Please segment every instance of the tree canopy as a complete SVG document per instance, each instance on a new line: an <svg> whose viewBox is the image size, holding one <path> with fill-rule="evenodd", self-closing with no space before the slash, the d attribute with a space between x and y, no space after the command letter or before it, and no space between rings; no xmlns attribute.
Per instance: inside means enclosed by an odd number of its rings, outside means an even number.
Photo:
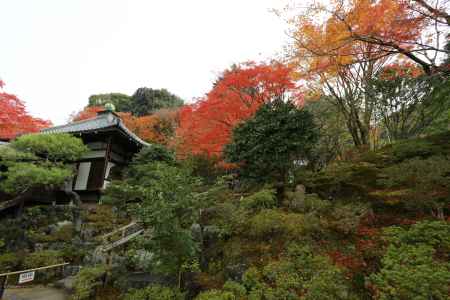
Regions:
<svg viewBox="0 0 450 300"><path fill-rule="evenodd" d="M130 110L134 115L139 117L151 114L158 110L165 108L173 108L182 106L184 104L183 100L179 97L171 93L165 89L155 89L143 87L136 90L134 94L131 97Z"/></svg>
<svg viewBox="0 0 450 300"><path fill-rule="evenodd" d="M0 175L2 179L0 185L0 190L10 195L17 196L35 191L37 189L49 190L62 186L66 180L72 176L74 171L69 163L78 160L87 150L87 148L80 139L67 134L41 134L37 135L25 135L20 137L15 140L8 146L0 147L0 162L1 170Z"/></svg>
<svg viewBox="0 0 450 300"><path fill-rule="evenodd" d="M37 132L42 129L50 126L51 122L30 116L27 112L24 102L16 96L3 91L4 82L0 80L0 139L11 139L17 136L28 133Z"/></svg>
<svg viewBox="0 0 450 300"><path fill-rule="evenodd" d="M295 83L291 76L291 69L280 63L275 62L262 64L249 63L235 66L225 71L208 94L193 105L186 106L180 111L179 126L176 133L178 140L178 153L182 156L188 154L205 154L209 156L222 156L223 147L230 141L232 130L236 125L252 116L262 104L284 99L291 97L294 102L302 102L302 96L297 92Z"/></svg>
<svg viewBox="0 0 450 300"><path fill-rule="evenodd" d="M258 181L279 182L283 184L287 182L289 172L292 171L295 164L305 163L307 159L307 155L314 145L318 138L318 131L313 121L313 117L308 111L298 108L293 102L284 102L280 100L265 104L256 112L254 117L239 125L233 131L232 139L225 149L225 156L228 162L239 164L239 168L241 175Z"/></svg>
<svg viewBox="0 0 450 300"><path fill-rule="evenodd" d="M89 101L88 106L90 107L103 106L109 103L113 104L116 110L122 112L128 112L130 111L130 107L131 97L125 94L119 93L109 93L105 94L98 94L92 95L89 97Z"/></svg>
<svg viewBox="0 0 450 300"><path fill-rule="evenodd" d="M196 259L198 247L197 243L194 239L191 228L194 223L198 221L201 202L195 195L195 189L199 183L189 170L174 164L174 156L162 146L151 146L137 155L125 174L125 178L121 181L113 182L106 191L108 201L122 207L127 207L133 216L146 228L152 231L152 238L142 241L143 247L153 254L152 266L160 272L179 276L183 270L183 265Z"/></svg>

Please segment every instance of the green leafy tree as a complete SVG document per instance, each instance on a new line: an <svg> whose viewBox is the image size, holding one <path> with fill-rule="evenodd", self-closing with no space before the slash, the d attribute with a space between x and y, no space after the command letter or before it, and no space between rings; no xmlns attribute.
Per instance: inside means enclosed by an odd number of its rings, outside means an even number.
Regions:
<svg viewBox="0 0 450 300"><path fill-rule="evenodd" d="M93 107L104 106L109 103L113 104L116 110L116 111L123 112L129 112L131 107L131 97L125 94L119 93L109 93L105 94L99 94L91 95L89 98L89 102L88 106Z"/></svg>
<svg viewBox="0 0 450 300"><path fill-rule="evenodd" d="M162 145L158 144L152 144L151 146L143 148L137 155L133 158L132 165L135 166L141 165L153 162L163 162L170 165L174 165L176 162L175 155L173 152Z"/></svg>
<svg viewBox="0 0 450 300"><path fill-rule="evenodd" d="M234 129L231 143L225 147L225 155L227 160L232 163L240 164L240 173L243 177L262 182L275 182L277 186L277 198L283 197L284 187L288 180L289 175L296 165L306 161L308 154L318 139L318 131L313 121L313 116L307 111L299 108L290 102L275 101L261 107L252 118L238 126Z"/></svg>
<svg viewBox="0 0 450 300"><path fill-rule="evenodd" d="M143 87L136 90L131 99L130 111L137 116L141 116L148 115L160 109L165 108L172 108L182 106L184 103L182 99L165 89L155 89Z"/></svg>
<svg viewBox="0 0 450 300"><path fill-rule="evenodd" d="M143 239L141 246L153 254L153 265L155 269L167 274L177 275L181 283L181 275L191 263L196 260L198 246L193 236L191 226L196 223L199 217L199 208L202 202L195 195L195 189L198 184L197 178L193 177L188 169L182 168L163 162L154 162L152 155L143 154L135 159L144 162L143 157L151 158L147 163L133 163L124 181L113 183L107 190L107 197L115 203L125 202L133 215L138 219L143 226L151 232L151 239Z"/></svg>
<svg viewBox="0 0 450 300"><path fill-rule="evenodd" d="M320 133L320 136L316 144L308 154L309 167L314 170L320 170L324 168L338 157L343 157L345 151L353 146L352 136L349 134L345 124L345 120L342 114L335 106L331 104L329 100L324 100L322 99L318 101L311 101L306 105L305 109L312 113L314 121L318 128Z"/></svg>
<svg viewBox="0 0 450 300"><path fill-rule="evenodd" d="M153 168L152 164L159 163L166 165L175 166L176 162L174 153L162 145L156 144L152 144L151 146L143 148L140 152L135 155L128 168L124 169L123 180L119 181L115 181L109 186L103 199L106 202L121 208L126 209L128 203L140 201L142 196L139 188L141 185L145 185L145 182L151 174L149 174L149 170Z"/></svg>
<svg viewBox="0 0 450 300"><path fill-rule="evenodd" d="M426 131L439 131L446 130L445 125L443 128L441 119L446 117L447 112L450 108L450 103L449 99L450 91L448 79L441 74L437 74L430 76L424 75L415 77L410 74L411 70L405 69L403 73L399 75L397 70L388 70L381 73L378 77L371 81L371 92L375 101L376 111L375 116L380 122L385 130L385 138L390 142L409 138L416 137Z"/></svg>
<svg viewBox="0 0 450 300"><path fill-rule="evenodd" d="M61 187L67 179L73 175L75 169L69 164L80 158L87 150L87 148L80 139L67 134L40 134L38 135L27 135L20 137L14 141L8 146L0 147L0 191L14 197L11 201L15 203L20 203L24 201L35 192L40 190L49 191Z"/></svg>

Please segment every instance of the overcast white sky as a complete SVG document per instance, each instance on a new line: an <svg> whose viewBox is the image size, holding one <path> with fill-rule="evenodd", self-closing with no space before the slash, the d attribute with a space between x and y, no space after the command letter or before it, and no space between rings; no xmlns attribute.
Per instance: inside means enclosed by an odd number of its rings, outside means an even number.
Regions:
<svg viewBox="0 0 450 300"><path fill-rule="evenodd" d="M65 0L0 0L0 28L1 32L0 77L6 83L5 91L15 94L25 101L29 110L33 115L52 120L55 125L66 122L70 113L82 109L87 103L90 94L116 92L131 94L139 87L165 88L189 101L206 93L219 72L233 63L249 60L262 60L280 53L287 38L285 34L286 24L268 10L282 6L282 0Z"/></svg>

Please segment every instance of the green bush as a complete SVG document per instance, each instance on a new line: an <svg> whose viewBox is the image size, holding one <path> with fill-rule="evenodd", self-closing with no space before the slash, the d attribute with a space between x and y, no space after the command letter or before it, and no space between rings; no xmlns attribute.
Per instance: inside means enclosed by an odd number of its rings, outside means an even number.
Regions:
<svg viewBox="0 0 450 300"><path fill-rule="evenodd" d="M422 139L411 140L403 141L393 144L391 150L395 161L402 161L409 158L416 157L425 157L429 156L438 151L437 147L430 142L426 140Z"/></svg>
<svg viewBox="0 0 450 300"><path fill-rule="evenodd" d="M42 229L38 229L38 231L30 231L29 234L30 238L35 242L39 243L48 242L69 242L73 239L74 235L74 227L72 224L68 224L60 227L52 234L48 235L42 232Z"/></svg>
<svg viewBox="0 0 450 300"><path fill-rule="evenodd" d="M42 251L32 252L24 258L24 267L28 269L29 268L35 268L44 266L57 264L62 263L64 262L62 257L62 253L60 251L52 250L44 250Z"/></svg>
<svg viewBox="0 0 450 300"><path fill-rule="evenodd" d="M22 136L13 141L9 147L1 147L0 152L0 159L2 167L0 174L3 178L0 182L0 191L12 195L19 195L27 191L42 189L48 190L58 188L68 180L73 174L74 168L67 163L78 160L88 150L81 140L69 134L47 134L31 135Z"/></svg>
<svg viewBox="0 0 450 300"><path fill-rule="evenodd" d="M447 257L450 250L450 224L443 221L423 221L413 225L408 229L395 226L391 227L386 230L387 239L390 243L386 253L382 259L382 267L379 272L370 276L369 280L376 288L376 297L380 299L448 299L450 276L450 264ZM438 256L437 251L441 252Z"/></svg>
<svg viewBox="0 0 450 300"><path fill-rule="evenodd" d="M325 219L321 222L323 227L338 233L345 235L350 235L356 233L360 223L361 219L365 216L369 209L366 205L362 204L356 204L350 203L348 204L338 204L334 205L332 210L329 213Z"/></svg>
<svg viewBox="0 0 450 300"><path fill-rule="evenodd" d="M396 164L384 169L377 183L389 189L401 189L402 193L389 197L391 194L381 194L389 199L395 199L397 203L401 203L407 209L413 211L423 211L430 212L439 218L443 218L443 208L447 205L450 194L450 164L450 157L441 155L436 155L424 159L420 158L415 158Z"/></svg>
<svg viewBox="0 0 450 300"><path fill-rule="evenodd" d="M276 236L281 236L284 238L294 238L301 235L303 232L303 215L294 213L286 213L279 210L269 209L261 211L249 219L247 223L247 234L252 237L260 239L269 239Z"/></svg>
<svg viewBox="0 0 450 300"><path fill-rule="evenodd" d="M331 263L328 259L322 256L314 255L310 248L297 245L293 245L288 248L287 254L263 267L261 271L253 267L248 270L243 276L243 283L249 292L249 299L264 299L271 300L282 299L306 299L310 300L323 299L355 299L353 295L342 271Z"/></svg>
<svg viewBox="0 0 450 300"><path fill-rule="evenodd" d="M24 258L23 267L26 269L36 268L44 266L59 264L64 262L64 260L61 251L51 250L42 250L44 251L39 251L31 253ZM54 269L44 270L36 272L36 281L47 282L54 278L54 277L59 275L60 269Z"/></svg>
<svg viewBox="0 0 450 300"><path fill-rule="evenodd" d="M331 206L331 201L321 199L317 194L308 194L301 196L296 193L291 193L293 194L288 194L287 201L285 201L290 210L300 213L315 213L322 214L328 211Z"/></svg>
<svg viewBox="0 0 450 300"><path fill-rule="evenodd" d="M443 156L433 156L425 159L416 158L401 162L383 170L383 178L377 181L381 184L387 187L406 186L418 187L424 190L430 190L435 186L443 185L446 186L450 186L450 178L446 176L450 171L450 158Z"/></svg>
<svg viewBox="0 0 450 300"><path fill-rule="evenodd" d="M71 244L65 244L65 245L61 250L61 254L63 257L65 261L77 264L81 264L83 260L83 259L90 251L86 248Z"/></svg>
<svg viewBox="0 0 450 300"><path fill-rule="evenodd" d="M254 210L256 211L264 209L270 209L275 207L276 206L276 202L275 191L270 189L263 189L249 196L242 199L241 204L245 209Z"/></svg>
<svg viewBox="0 0 450 300"><path fill-rule="evenodd" d="M450 224L444 221L422 221L413 225L408 229L396 226L386 229L386 233L389 241L398 245L404 243L416 245L419 244L423 244L431 246L437 249L441 249L445 252L450 252Z"/></svg>
<svg viewBox="0 0 450 300"><path fill-rule="evenodd" d="M124 296L123 300L184 300L184 294L179 291L173 288L166 287L158 285L154 285L141 289L134 289L129 292Z"/></svg>
<svg viewBox="0 0 450 300"><path fill-rule="evenodd" d="M15 253L9 252L0 255L0 268L1 272L14 271L20 266L22 261L21 262L20 256Z"/></svg>
<svg viewBox="0 0 450 300"><path fill-rule="evenodd" d="M163 162L172 165L174 165L176 161L175 158L175 154L170 150L165 147L165 146L157 144L153 144L148 147L144 147L139 153L134 156L133 160L132 165L136 166L156 162Z"/></svg>
<svg viewBox="0 0 450 300"><path fill-rule="evenodd" d="M106 266L98 266L96 267L86 267L82 268L75 278L74 283L74 292L73 299L76 300L90 299L96 293L96 288L102 285L102 276L104 276L106 272Z"/></svg>
<svg viewBox="0 0 450 300"><path fill-rule="evenodd" d="M390 245L385 256L383 257L381 270L377 273L370 276L371 283L376 287L376 291L375 295L377 299L388 300L419 299L448 299L449 292L450 272L450 263L446 262L438 262L433 259L435 251L431 246L425 245L410 245L404 244L399 246Z"/></svg>
<svg viewBox="0 0 450 300"><path fill-rule="evenodd" d="M196 300L236 300L238 299L232 292L215 290L208 290L210 291L203 292L198 295L195 299Z"/></svg>
<svg viewBox="0 0 450 300"><path fill-rule="evenodd" d="M12 142L12 147L20 151L33 153L40 157L44 157L51 161L75 161L81 157L88 149L83 143L81 139L75 137L69 134L42 134L38 135L31 134L27 135L23 135Z"/></svg>
<svg viewBox="0 0 450 300"><path fill-rule="evenodd" d="M236 282L232 281L228 281L224 284L223 289L225 291L226 291L230 292L239 299L245 297L246 293L246 290L244 286Z"/></svg>

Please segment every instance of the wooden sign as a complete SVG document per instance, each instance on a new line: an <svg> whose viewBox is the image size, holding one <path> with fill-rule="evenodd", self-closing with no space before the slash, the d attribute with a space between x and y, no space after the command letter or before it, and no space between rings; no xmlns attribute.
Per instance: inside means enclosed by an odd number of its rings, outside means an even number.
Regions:
<svg viewBox="0 0 450 300"><path fill-rule="evenodd" d="M33 271L30 272L22 273L19 275L19 281L18 283L20 284L33 281L34 280L35 272Z"/></svg>

